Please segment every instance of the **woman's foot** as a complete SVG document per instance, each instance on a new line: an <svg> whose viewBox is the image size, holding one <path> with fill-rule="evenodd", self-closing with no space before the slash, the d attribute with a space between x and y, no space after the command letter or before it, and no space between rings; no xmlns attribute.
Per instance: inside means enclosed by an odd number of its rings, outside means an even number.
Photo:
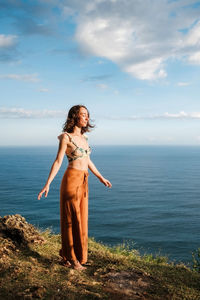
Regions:
<svg viewBox="0 0 200 300"><path fill-rule="evenodd" d="M77 270L83 270L87 268L83 266L82 266L78 260L74 261L71 261L71 264L72 268L76 269Z"/></svg>
<svg viewBox="0 0 200 300"><path fill-rule="evenodd" d="M71 267L72 266L70 262L71 261L64 261L63 264L65 267Z"/></svg>
<svg viewBox="0 0 200 300"><path fill-rule="evenodd" d="M67 267L71 267L72 266L70 262L71 261L68 261L64 259L63 259L58 263L61 265Z"/></svg>
<svg viewBox="0 0 200 300"><path fill-rule="evenodd" d="M62 255L62 249L60 249L59 252L59 254L62 258L61 264L66 267L71 267L71 265L70 261L65 259Z"/></svg>

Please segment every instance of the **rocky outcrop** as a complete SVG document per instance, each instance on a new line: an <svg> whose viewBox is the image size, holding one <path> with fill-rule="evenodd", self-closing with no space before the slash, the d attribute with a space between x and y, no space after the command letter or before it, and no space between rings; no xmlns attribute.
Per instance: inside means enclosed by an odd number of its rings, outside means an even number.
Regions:
<svg viewBox="0 0 200 300"><path fill-rule="evenodd" d="M3 246L0 251L0 254L9 254L10 252L15 250L19 248L19 247L28 246L29 243L43 243L45 242L44 238L40 235L39 231L32 225L27 222L26 222L25 218L20 215L16 214L17 215L9 215L2 217L0 217L0 237L1 245L4 245Z"/></svg>

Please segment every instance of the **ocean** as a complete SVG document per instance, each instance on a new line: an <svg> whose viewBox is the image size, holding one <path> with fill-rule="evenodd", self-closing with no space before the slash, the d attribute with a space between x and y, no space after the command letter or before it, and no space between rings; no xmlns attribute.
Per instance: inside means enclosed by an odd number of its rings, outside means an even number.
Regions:
<svg viewBox="0 0 200 300"><path fill-rule="evenodd" d="M137 250L142 254L167 255L170 261L192 263L192 252L200 248L200 147L196 146L92 146L91 159L103 176L111 181L112 189L105 187L89 170L89 236L110 246L124 243ZM47 180L50 169L57 152L57 147L51 146L37 147L0 147L0 196L1 202L0 215L20 214L25 217L27 221L42 229L49 228L55 233L60 233L59 198L59 191L61 180L67 166L66 156L58 173L51 184L49 193L47 198L43 197L37 201L37 195Z"/></svg>

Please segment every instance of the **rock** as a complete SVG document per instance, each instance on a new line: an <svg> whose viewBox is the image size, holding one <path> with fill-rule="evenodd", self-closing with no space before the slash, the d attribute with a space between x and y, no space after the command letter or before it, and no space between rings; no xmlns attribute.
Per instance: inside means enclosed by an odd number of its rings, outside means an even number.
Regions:
<svg viewBox="0 0 200 300"><path fill-rule="evenodd" d="M40 243L40 244L45 242L45 239L43 238L35 227L27 222L26 222L25 218L18 214L14 215L9 215L2 217L0 217L0 240L5 239L7 240L4 242L6 251L13 250L17 247L20 246L25 246L29 244L30 243Z"/></svg>
<svg viewBox="0 0 200 300"><path fill-rule="evenodd" d="M14 243L13 244L12 240L8 239L6 239L0 236L0 246L1 244L0 251L0 257L2 257L4 255L9 255L11 252L16 251L16 247Z"/></svg>

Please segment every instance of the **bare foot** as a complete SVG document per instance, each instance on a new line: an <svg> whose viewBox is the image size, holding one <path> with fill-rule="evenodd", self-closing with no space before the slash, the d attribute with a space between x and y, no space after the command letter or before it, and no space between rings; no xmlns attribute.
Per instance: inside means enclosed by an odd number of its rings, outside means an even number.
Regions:
<svg viewBox="0 0 200 300"><path fill-rule="evenodd" d="M71 261L71 264L74 269L79 270L83 270L87 268L83 266L82 266L78 260L76 261Z"/></svg>
<svg viewBox="0 0 200 300"><path fill-rule="evenodd" d="M62 249L60 249L59 252L59 254L62 258L61 264L66 267L71 267L71 265L70 261L65 259L62 255Z"/></svg>
<svg viewBox="0 0 200 300"><path fill-rule="evenodd" d="M71 261L64 261L63 265L66 267L71 267L72 266L70 262Z"/></svg>

